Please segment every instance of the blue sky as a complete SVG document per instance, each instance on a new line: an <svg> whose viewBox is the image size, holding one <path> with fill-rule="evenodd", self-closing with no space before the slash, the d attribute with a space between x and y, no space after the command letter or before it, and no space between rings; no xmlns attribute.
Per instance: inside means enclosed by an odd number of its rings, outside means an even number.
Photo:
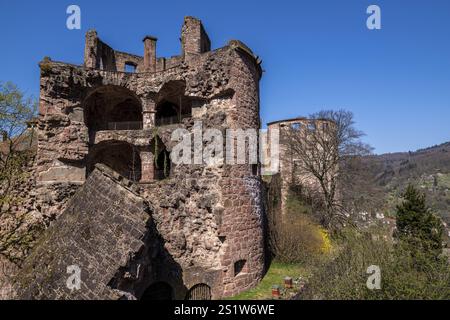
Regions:
<svg viewBox="0 0 450 320"><path fill-rule="evenodd" d="M0 62L0 81L13 81L28 93L38 96L39 88L38 63L45 55L57 60L80 64L83 60L84 33L94 27L102 39L116 49L142 55L143 48L142 39L145 34L158 36L158 56L168 56L180 54L180 29L184 15L194 15L202 20L215 48L223 46L231 39L240 39L262 58L265 71L261 84L261 116L264 122L313 113L322 109L346 109L354 112L358 127L367 134L365 140L375 147L376 153L414 150L450 140L450 1L446 0L363 0L229 1L134 1L44 1L0 0L0 21L1 39ZM81 7L82 30L68 30L66 26L66 9L72 3ZM382 29L370 31L366 26L366 9L371 3L381 7Z"/></svg>

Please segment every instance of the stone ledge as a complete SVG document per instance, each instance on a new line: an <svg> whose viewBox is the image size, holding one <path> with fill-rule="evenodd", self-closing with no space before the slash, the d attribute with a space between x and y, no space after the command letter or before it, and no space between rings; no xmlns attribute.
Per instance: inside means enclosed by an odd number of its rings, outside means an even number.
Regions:
<svg viewBox="0 0 450 320"><path fill-rule="evenodd" d="M101 172L101 173L120 185L134 194L138 196L140 196L139 186L130 180L124 177L104 164L98 163L96 164L95 165L95 169Z"/></svg>

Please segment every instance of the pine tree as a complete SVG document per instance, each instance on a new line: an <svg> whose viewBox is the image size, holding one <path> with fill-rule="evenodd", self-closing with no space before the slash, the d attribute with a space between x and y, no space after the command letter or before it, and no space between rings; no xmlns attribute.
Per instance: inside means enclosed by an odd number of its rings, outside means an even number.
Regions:
<svg viewBox="0 0 450 320"><path fill-rule="evenodd" d="M442 239L443 229L441 221L427 206L425 195L411 185L409 185L403 195L404 202L397 206L397 228L396 237L402 242L410 245L413 249L421 251L423 253L429 253L435 256L439 255L442 251Z"/></svg>

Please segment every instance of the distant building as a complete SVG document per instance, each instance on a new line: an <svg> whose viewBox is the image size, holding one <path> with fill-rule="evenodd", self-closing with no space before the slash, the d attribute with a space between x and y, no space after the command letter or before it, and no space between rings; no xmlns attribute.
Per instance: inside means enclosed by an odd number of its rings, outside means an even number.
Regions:
<svg viewBox="0 0 450 320"><path fill-rule="evenodd" d="M298 133L299 137L303 136L306 130L324 130L333 125L332 121L325 119L310 119L301 117L275 121L267 124L269 137L272 130L279 130L279 170L277 174L279 174L281 183L281 213L284 214L285 210L286 201L291 187L297 187L303 190L304 194L320 191L320 186L318 181L310 172L303 170L300 161L292 150L289 139L292 134ZM262 168L262 175L268 175L274 174L270 170L271 166L270 162ZM268 147L270 150L270 143Z"/></svg>

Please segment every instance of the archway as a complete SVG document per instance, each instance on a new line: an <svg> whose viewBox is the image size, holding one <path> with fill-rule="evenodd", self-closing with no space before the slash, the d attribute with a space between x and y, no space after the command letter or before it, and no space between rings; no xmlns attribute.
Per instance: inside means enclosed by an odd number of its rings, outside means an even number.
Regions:
<svg viewBox="0 0 450 320"><path fill-rule="evenodd" d="M181 121L180 117L179 106L174 103L172 103L168 101L163 101L156 107L155 122L156 126L168 125L173 124L179 123Z"/></svg>
<svg viewBox="0 0 450 320"><path fill-rule="evenodd" d="M85 122L91 132L103 130L137 130L142 129L142 107L140 101L133 92L123 87L109 85L98 88L87 97L84 102L84 114Z"/></svg>
<svg viewBox="0 0 450 320"><path fill-rule="evenodd" d="M162 180L169 177L170 176L171 166L170 154L164 147L164 149L160 151L156 157L156 159L154 165L154 179L157 180Z"/></svg>
<svg viewBox="0 0 450 320"><path fill-rule="evenodd" d="M172 287L168 284L164 282L158 282L149 286L144 292L140 300L172 300L173 298L173 292Z"/></svg>
<svg viewBox="0 0 450 320"><path fill-rule="evenodd" d="M101 163L106 165L126 178L133 181L140 181L141 177L141 159L138 150L132 145L126 142L114 141L106 141L92 147L89 153L86 170L88 176L94 169L96 163Z"/></svg>
<svg viewBox="0 0 450 320"><path fill-rule="evenodd" d="M167 149L162 140L157 136L150 142L150 149L153 154L153 180L162 180L169 177L171 173L171 167L172 165L170 157L170 153Z"/></svg>
<svg viewBox="0 0 450 320"><path fill-rule="evenodd" d="M186 300L211 300L211 289L207 284L201 283L193 286L187 293L185 301Z"/></svg>
<svg viewBox="0 0 450 320"><path fill-rule="evenodd" d="M192 109L192 102L189 97L185 96L185 89L186 85L184 81L170 81L163 85L163 86L158 93L156 110L155 117L155 125L159 126L180 123L184 118L191 117Z"/></svg>

